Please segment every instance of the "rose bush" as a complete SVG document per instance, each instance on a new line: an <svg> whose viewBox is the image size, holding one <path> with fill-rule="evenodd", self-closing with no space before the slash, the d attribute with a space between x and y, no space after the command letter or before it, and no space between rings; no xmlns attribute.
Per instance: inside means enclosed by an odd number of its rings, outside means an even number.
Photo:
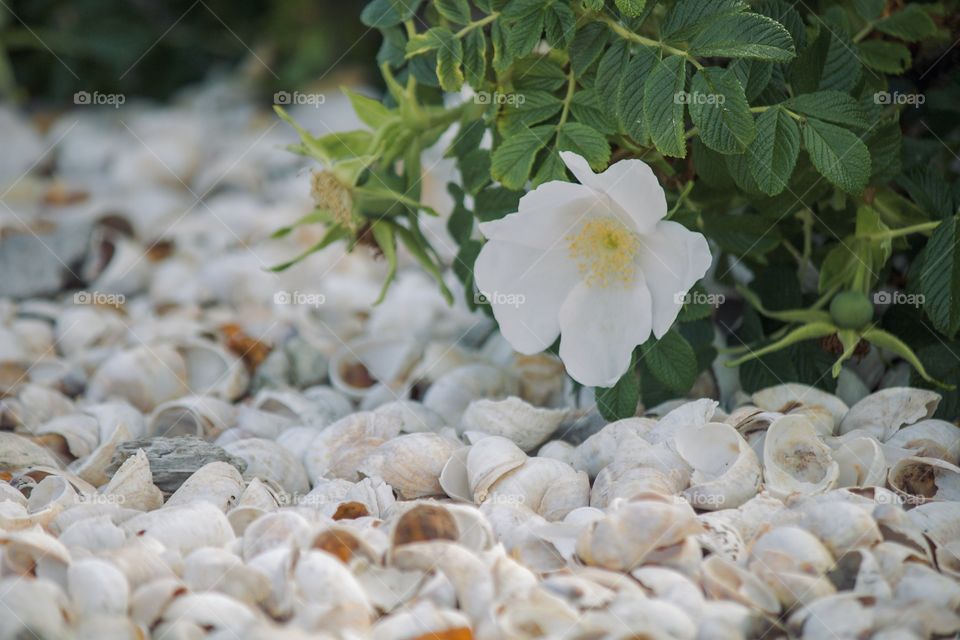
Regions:
<svg viewBox="0 0 960 640"><path fill-rule="evenodd" d="M953 5L849 0L817 4L729 0L373 0L361 19L384 36L378 59L387 91L383 100L348 93L364 129L315 137L298 127L302 142L295 150L323 163L314 180L317 209L301 221L330 227L315 251L337 241L376 246L391 266L385 290L396 271L398 244L403 246L432 274L447 297L440 237L423 217L449 214L447 229L457 248L451 266L465 285L468 305L475 305L474 291L494 290L510 303L485 305L518 351L556 350L575 381L600 388L597 402L607 417L632 414L640 398L648 404L689 392L723 353L724 364L739 367L740 385L747 391L784 381L799 381L833 390L842 370L869 360L883 369L900 361L910 365L914 383L951 390L960 376L953 340L960 325L960 252L956 214L960 189L940 173L950 148L910 110L951 91L931 84L951 41L948 26ZM456 162L460 177L449 184L453 211L437 211L422 201L425 152L455 130L444 154ZM954 415L960 406L952 390L940 410ZM925 61L924 74L910 74L915 59ZM910 85L929 76L925 93ZM909 295L917 304L888 303ZM869 387L879 376L860 373Z"/></svg>

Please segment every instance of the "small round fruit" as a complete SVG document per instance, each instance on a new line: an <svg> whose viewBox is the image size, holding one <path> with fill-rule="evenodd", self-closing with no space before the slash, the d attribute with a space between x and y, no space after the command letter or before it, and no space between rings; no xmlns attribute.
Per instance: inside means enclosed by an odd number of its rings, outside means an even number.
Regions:
<svg viewBox="0 0 960 640"><path fill-rule="evenodd" d="M846 291L835 296L830 305L830 314L835 324L841 328L848 329L857 329L862 327L872 320L874 311L874 306L865 294L854 291Z"/></svg>

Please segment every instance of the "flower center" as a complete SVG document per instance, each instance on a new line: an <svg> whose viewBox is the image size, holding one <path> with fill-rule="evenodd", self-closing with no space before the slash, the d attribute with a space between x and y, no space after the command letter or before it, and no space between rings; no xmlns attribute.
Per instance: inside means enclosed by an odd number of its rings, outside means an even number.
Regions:
<svg viewBox="0 0 960 640"><path fill-rule="evenodd" d="M634 260L640 248L639 236L614 218L598 218L586 222L578 232L567 237L570 256L576 263L587 284L600 287L606 287L614 283L626 285L632 282L635 272Z"/></svg>

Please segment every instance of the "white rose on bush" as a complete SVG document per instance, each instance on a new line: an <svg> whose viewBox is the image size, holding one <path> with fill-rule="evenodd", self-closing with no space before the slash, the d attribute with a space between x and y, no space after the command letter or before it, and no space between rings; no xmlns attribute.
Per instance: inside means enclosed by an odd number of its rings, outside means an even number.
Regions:
<svg viewBox="0 0 960 640"><path fill-rule="evenodd" d="M668 213L664 193L650 167L640 160L622 160L598 175L590 169L586 160L575 153L561 152L562 159L581 184L556 181L545 183L521 198L517 212L500 219L478 225L488 240L476 260L475 277L478 289L523 295L523 305L498 304L496 298L489 301L502 333L515 350L528 355L546 349L560 336L559 354L572 378L585 385L607 387L615 384L629 366L632 350L653 335L659 339L671 328L682 306L682 296L705 274L711 263L711 254L705 237L663 217Z"/></svg>

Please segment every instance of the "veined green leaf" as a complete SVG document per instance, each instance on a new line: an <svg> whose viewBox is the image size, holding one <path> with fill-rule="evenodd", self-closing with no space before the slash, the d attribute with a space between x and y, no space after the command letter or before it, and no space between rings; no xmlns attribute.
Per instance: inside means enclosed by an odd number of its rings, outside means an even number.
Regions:
<svg viewBox="0 0 960 640"><path fill-rule="evenodd" d="M621 77L619 81L620 93L616 111L621 129L634 140L644 144L649 137L644 116L644 99L646 83L653 69L661 61L652 49L643 47L637 50L621 70Z"/></svg>
<svg viewBox="0 0 960 640"><path fill-rule="evenodd" d="M856 55L852 43L842 39L831 30L822 28L818 38L801 51L791 68L792 72L792 82L795 93L799 94L825 90L832 90L848 92L858 84L862 73L862 66Z"/></svg>
<svg viewBox="0 0 960 640"><path fill-rule="evenodd" d="M690 54L700 57L726 57L749 58L780 62L787 62L795 57L794 43L788 31L781 25L775 21L759 14L749 13L742 13L733 15L724 15L710 22L690 42Z"/></svg>
<svg viewBox="0 0 960 640"><path fill-rule="evenodd" d="M323 223L326 224L332 220L328 210L316 208L310 213L303 216L290 225L277 229L271 236L271 238L281 238L286 236L298 227L307 224Z"/></svg>
<svg viewBox="0 0 960 640"><path fill-rule="evenodd" d="M531 182L533 189L546 182L555 181L567 181L567 170L565 165L557 152L553 150L549 150Z"/></svg>
<svg viewBox="0 0 960 640"><path fill-rule="evenodd" d="M487 42L481 30L475 29L467 34L463 39L462 45L463 49L463 60L464 74L466 82L473 87L478 88L482 86L486 75L487 49Z"/></svg>
<svg viewBox="0 0 960 640"><path fill-rule="evenodd" d="M528 179L538 152L546 145L554 129L553 125L544 125L533 129L527 128L515 133L503 140L494 151L492 156L491 171L493 177L509 189L522 189Z"/></svg>
<svg viewBox="0 0 960 640"><path fill-rule="evenodd" d="M557 145L560 150L572 151L585 158L595 171L601 171L607 167L611 153L609 144L605 136L587 125L577 122L566 122L560 130L557 139Z"/></svg>
<svg viewBox="0 0 960 640"><path fill-rule="evenodd" d="M931 377L927 372L923 364L910 347L897 337L885 331L875 328L870 328L861 334L864 339L880 348L888 350L902 358L910 364L924 380L942 388L953 389L952 385L945 384Z"/></svg>
<svg viewBox="0 0 960 640"><path fill-rule="evenodd" d="M804 146L818 171L837 187L855 196L863 191L870 177L871 171L870 155L866 146L857 136L846 129L809 117L802 128L802 135Z"/></svg>
<svg viewBox="0 0 960 640"><path fill-rule="evenodd" d="M903 9L892 14L877 23L876 29L886 34L899 38L908 42L917 42L935 34L938 29L928 13L920 6L916 4L908 4Z"/></svg>
<svg viewBox="0 0 960 640"><path fill-rule="evenodd" d="M337 224L328 228L322 238L315 244L292 259L269 268L270 271L277 272L283 271L298 263L310 255L319 251L327 247L340 240L351 237L350 231L341 225Z"/></svg>
<svg viewBox="0 0 960 640"><path fill-rule="evenodd" d="M604 24L597 22L590 22L578 29L570 46L569 51L570 63L576 75L581 76L601 54L609 36L609 30Z"/></svg>
<svg viewBox="0 0 960 640"><path fill-rule="evenodd" d="M544 29L545 17L544 8L541 4L540 8L517 19L508 30L506 38L506 43L511 56L515 58L523 57L531 53L540 40Z"/></svg>
<svg viewBox="0 0 960 640"><path fill-rule="evenodd" d="M362 95L347 88L342 88L343 93L348 97L355 112L360 120L365 124L373 129L377 129L392 118L396 117L396 114L379 100Z"/></svg>
<svg viewBox="0 0 960 640"><path fill-rule="evenodd" d="M641 347L644 363L658 380L675 392L682 393L689 391L695 381L698 372L697 367L696 355L692 347L680 333L674 330L669 330L661 339L648 342Z"/></svg>
<svg viewBox="0 0 960 640"><path fill-rule="evenodd" d="M548 7L544 17L544 24L546 39L550 46L558 49L567 50L575 34L576 26L576 16L568 3L564 2L555 2Z"/></svg>
<svg viewBox="0 0 960 640"><path fill-rule="evenodd" d="M679 56L670 56L657 64L650 73L644 89L644 117L647 129L658 150L665 155L682 158L686 156L686 144L684 128L684 103L680 98L683 94L686 83L686 60Z"/></svg>
<svg viewBox="0 0 960 640"><path fill-rule="evenodd" d="M921 269L921 288L924 298L924 309L936 328L952 339L960 328L960 228L955 217L950 217L942 222L934 231L925 249L926 259Z"/></svg>
<svg viewBox="0 0 960 640"><path fill-rule="evenodd" d="M802 94L788 100L784 106L796 112L824 121L855 128L868 129L867 115L858 102L848 94L830 90L806 94Z"/></svg>
<svg viewBox="0 0 960 640"><path fill-rule="evenodd" d="M646 0L615 0L615 4L622 14L628 17L637 17L641 15L646 5Z"/></svg>
<svg viewBox="0 0 960 640"><path fill-rule="evenodd" d="M396 248L396 240L392 224L385 220L380 219L375 221L371 224L371 229L374 239L387 261L388 269L381 291L374 305L380 304L385 297L390 285L394 279L397 271L398 262Z"/></svg>
<svg viewBox="0 0 960 640"><path fill-rule="evenodd" d="M782 108L774 107L760 114L757 120L757 134L747 153L751 173L761 191L771 196L781 193L788 185L799 154L800 144L800 131L796 122Z"/></svg>
<svg viewBox="0 0 960 640"><path fill-rule="evenodd" d="M469 23L471 19L471 11L468 0L434 0L434 5L441 16L446 19L458 25L465 25Z"/></svg>
<svg viewBox="0 0 960 640"><path fill-rule="evenodd" d="M374 0L364 7L360 17L362 22L367 26L380 29L397 25L410 18L415 14L423 0Z"/></svg>
<svg viewBox="0 0 960 640"><path fill-rule="evenodd" d="M687 94L691 118L699 130L700 137L707 146L718 152L728 154L742 153L757 135L757 129L742 87L734 74L726 70L708 67L700 70L695 74L691 84L691 92Z"/></svg>
<svg viewBox="0 0 960 640"><path fill-rule="evenodd" d="M746 11L749 6L741 0L679 0L670 9L660 29L661 36L664 40L673 41L680 41L688 39L699 31L706 24L718 16L736 14Z"/></svg>
<svg viewBox="0 0 960 640"><path fill-rule="evenodd" d="M898 75L908 70L912 65L912 57L910 51L903 44L877 40L869 40L858 43L859 56L865 65L880 72Z"/></svg>
<svg viewBox="0 0 960 640"><path fill-rule="evenodd" d="M598 411L607 421L613 421L634 416L636 413L640 397L640 389L639 378L632 361L631 365L614 386L609 388L597 388L596 393L596 403Z"/></svg>

